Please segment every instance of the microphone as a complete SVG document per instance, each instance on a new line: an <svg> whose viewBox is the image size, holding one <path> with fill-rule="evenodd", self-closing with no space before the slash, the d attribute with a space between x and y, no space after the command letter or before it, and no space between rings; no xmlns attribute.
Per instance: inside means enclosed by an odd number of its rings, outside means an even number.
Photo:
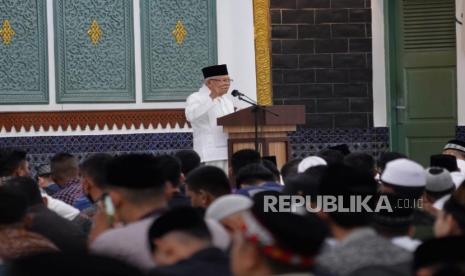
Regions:
<svg viewBox="0 0 465 276"><path fill-rule="evenodd" d="M245 96L245 95L237 90L233 90L231 93L232 96L235 97Z"/></svg>

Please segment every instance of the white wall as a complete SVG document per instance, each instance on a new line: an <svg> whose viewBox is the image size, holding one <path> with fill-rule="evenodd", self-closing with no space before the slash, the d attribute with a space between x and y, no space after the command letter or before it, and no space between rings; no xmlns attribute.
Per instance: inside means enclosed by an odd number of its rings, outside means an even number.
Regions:
<svg viewBox="0 0 465 276"><path fill-rule="evenodd" d="M231 77L235 80L231 89L237 89L246 94L250 97L256 99L255 55L254 48L253 9L252 0L217 0L218 63L227 63ZM53 0L47 0L48 49L49 87L49 93L50 103L47 105L0 105L0 112L17 111L48 111L71 110L80 110L151 109L184 108L185 102L172 102L142 103L142 83L141 50L140 11L139 0L134 0L134 25L136 89L136 103L126 104L56 104L55 76L53 6Z"/></svg>
<svg viewBox="0 0 465 276"><path fill-rule="evenodd" d="M228 64L228 68L230 75L234 80L233 87L255 100L257 99L256 90L255 48L254 37L253 0L217 0L218 28L218 62Z"/></svg>
<svg viewBox="0 0 465 276"><path fill-rule="evenodd" d="M372 44L373 54L372 52L373 62L373 111L374 127L387 127L387 101L386 78L385 42L384 19L384 0L372 0L371 4L372 10Z"/></svg>
<svg viewBox="0 0 465 276"><path fill-rule="evenodd" d="M465 74L465 44L464 46L465 38L465 26L456 23L457 29L457 89L458 95L457 99L458 105L457 109L458 113L458 126L465 126L465 78L463 77ZM459 20L463 22L465 20L461 16L463 9L465 4L463 0L456 0L456 10L457 8L456 16Z"/></svg>

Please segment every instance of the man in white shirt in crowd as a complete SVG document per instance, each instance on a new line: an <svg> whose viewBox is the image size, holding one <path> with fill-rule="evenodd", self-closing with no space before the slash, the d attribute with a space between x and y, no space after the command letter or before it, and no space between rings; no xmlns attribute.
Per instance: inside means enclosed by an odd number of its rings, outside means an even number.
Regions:
<svg viewBox="0 0 465 276"><path fill-rule="evenodd" d="M193 93L188 97L185 112L187 120L190 122L193 129L193 148L199 155L203 163L223 169L226 173L228 172L227 163L228 154L227 145L227 134L223 132L223 127L217 125L217 118L227 115L235 111L231 96L226 94L230 87L232 80L229 76L227 66L223 65L216 65L203 68L204 83L198 92Z"/></svg>

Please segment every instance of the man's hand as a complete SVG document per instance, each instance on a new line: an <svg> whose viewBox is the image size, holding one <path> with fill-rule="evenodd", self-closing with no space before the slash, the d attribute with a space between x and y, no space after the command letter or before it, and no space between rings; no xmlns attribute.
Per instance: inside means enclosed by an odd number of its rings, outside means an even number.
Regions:
<svg viewBox="0 0 465 276"><path fill-rule="evenodd" d="M89 235L89 242L91 242L96 239L99 235L108 230L113 228L114 226L113 222L110 221L109 218L104 209L102 202L101 201L97 203L97 210L93 218L93 225L91 231Z"/></svg>

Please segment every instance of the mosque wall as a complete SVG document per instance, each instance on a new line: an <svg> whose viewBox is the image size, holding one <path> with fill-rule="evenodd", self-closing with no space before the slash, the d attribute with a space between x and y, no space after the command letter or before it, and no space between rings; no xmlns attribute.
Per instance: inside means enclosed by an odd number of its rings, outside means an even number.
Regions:
<svg viewBox="0 0 465 276"><path fill-rule="evenodd" d="M307 124L290 136L293 143L294 150L304 156L338 143L347 143L352 151L364 151L376 155L388 149L389 133L386 127L385 108L380 107L379 95L374 109L373 81L376 81L377 88L385 86L384 82L381 86L378 78L373 80L373 55L372 44L379 43L379 33L372 32L372 27L383 27L372 22L371 0L271 0L273 81L274 104L305 104ZM373 115L379 116L384 110L384 124L378 117L374 119ZM382 20L382 16L375 10L372 14ZM385 63L375 65L380 67ZM374 36L377 40L373 41Z"/></svg>
<svg viewBox="0 0 465 276"><path fill-rule="evenodd" d="M0 105L1 120L19 128L0 127L0 147L20 147L29 150L33 163L47 161L50 155L58 151L68 151L83 156L95 152L120 152L135 151L170 152L183 148L192 148L192 138L188 124L173 119L183 115L183 101L168 101L167 94L171 91L175 99L180 99L193 89L198 72L189 74L179 83L172 80L167 67L170 59L176 59L181 68L191 68L192 64L183 64L186 56L199 54L204 62L214 60L212 41L216 40L217 62L228 64L235 88L255 99L257 95L253 19L254 14L252 0L216 0L216 33L204 33L190 48L182 50L172 35L180 17L187 16L185 7L173 5L187 1L129 1L125 0L111 1L112 10L108 14L104 8L84 8L86 0L71 1L73 9L67 11L58 5L69 1L37 0L46 11L47 39L42 42L49 45L45 58L45 75L48 80L48 97L43 104ZM331 145L347 143L353 151L365 151L376 155L388 148L388 128L374 127L373 118L371 13L369 0L270 0L272 31L271 39L274 104L305 104L307 109L307 124L289 135L294 157L303 157ZM115 35L107 38L113 43L97 42L103 49L97 50L89 33L93 22L90 18L99 16L103 18L110 14L110 19L96 20L105 39L105 27L114 23ZM191 24L211 24L212 1L200 1L206 6L193 12L197 16L204 16L204 21ZM165 3L169 7L160 14L167 19L157 20L149 15L158 11L149 5L155 2ZM72 49L65 48L62 39L75 34L79 30L83 31L71 42ZM132 123L105 124L105 122L119 117ZM63 121L63 117L71 124L56 127L55 119ZM153 39L163 32L170 41ZM74 55L79 48L85 48L84 57ZM106 77L96 83L98 74L105 72ZM93 65L92 57L107 63ZM169 46L176 46L178 50L159 51ZM107 54L115 54L116 60L106 60ZM110 110L135 111L128 114L123 112L109 113ZM169 77L157 78L161 69ZM70 24L64 24L66 16L71 16ZM18 121L17 111L26 113ZM85 63L95 74L88 73ZM46 121L47 125L41 126L39 120ZM97 5L107 2L91 1ZM109 104L110 94L115 94ZM204 49L203 53L195 53L200 49ZM134 52L132 59L127 53ZM139 109L146 113L136 113ZM132 30L127 24L133 24Z"/></svg>

